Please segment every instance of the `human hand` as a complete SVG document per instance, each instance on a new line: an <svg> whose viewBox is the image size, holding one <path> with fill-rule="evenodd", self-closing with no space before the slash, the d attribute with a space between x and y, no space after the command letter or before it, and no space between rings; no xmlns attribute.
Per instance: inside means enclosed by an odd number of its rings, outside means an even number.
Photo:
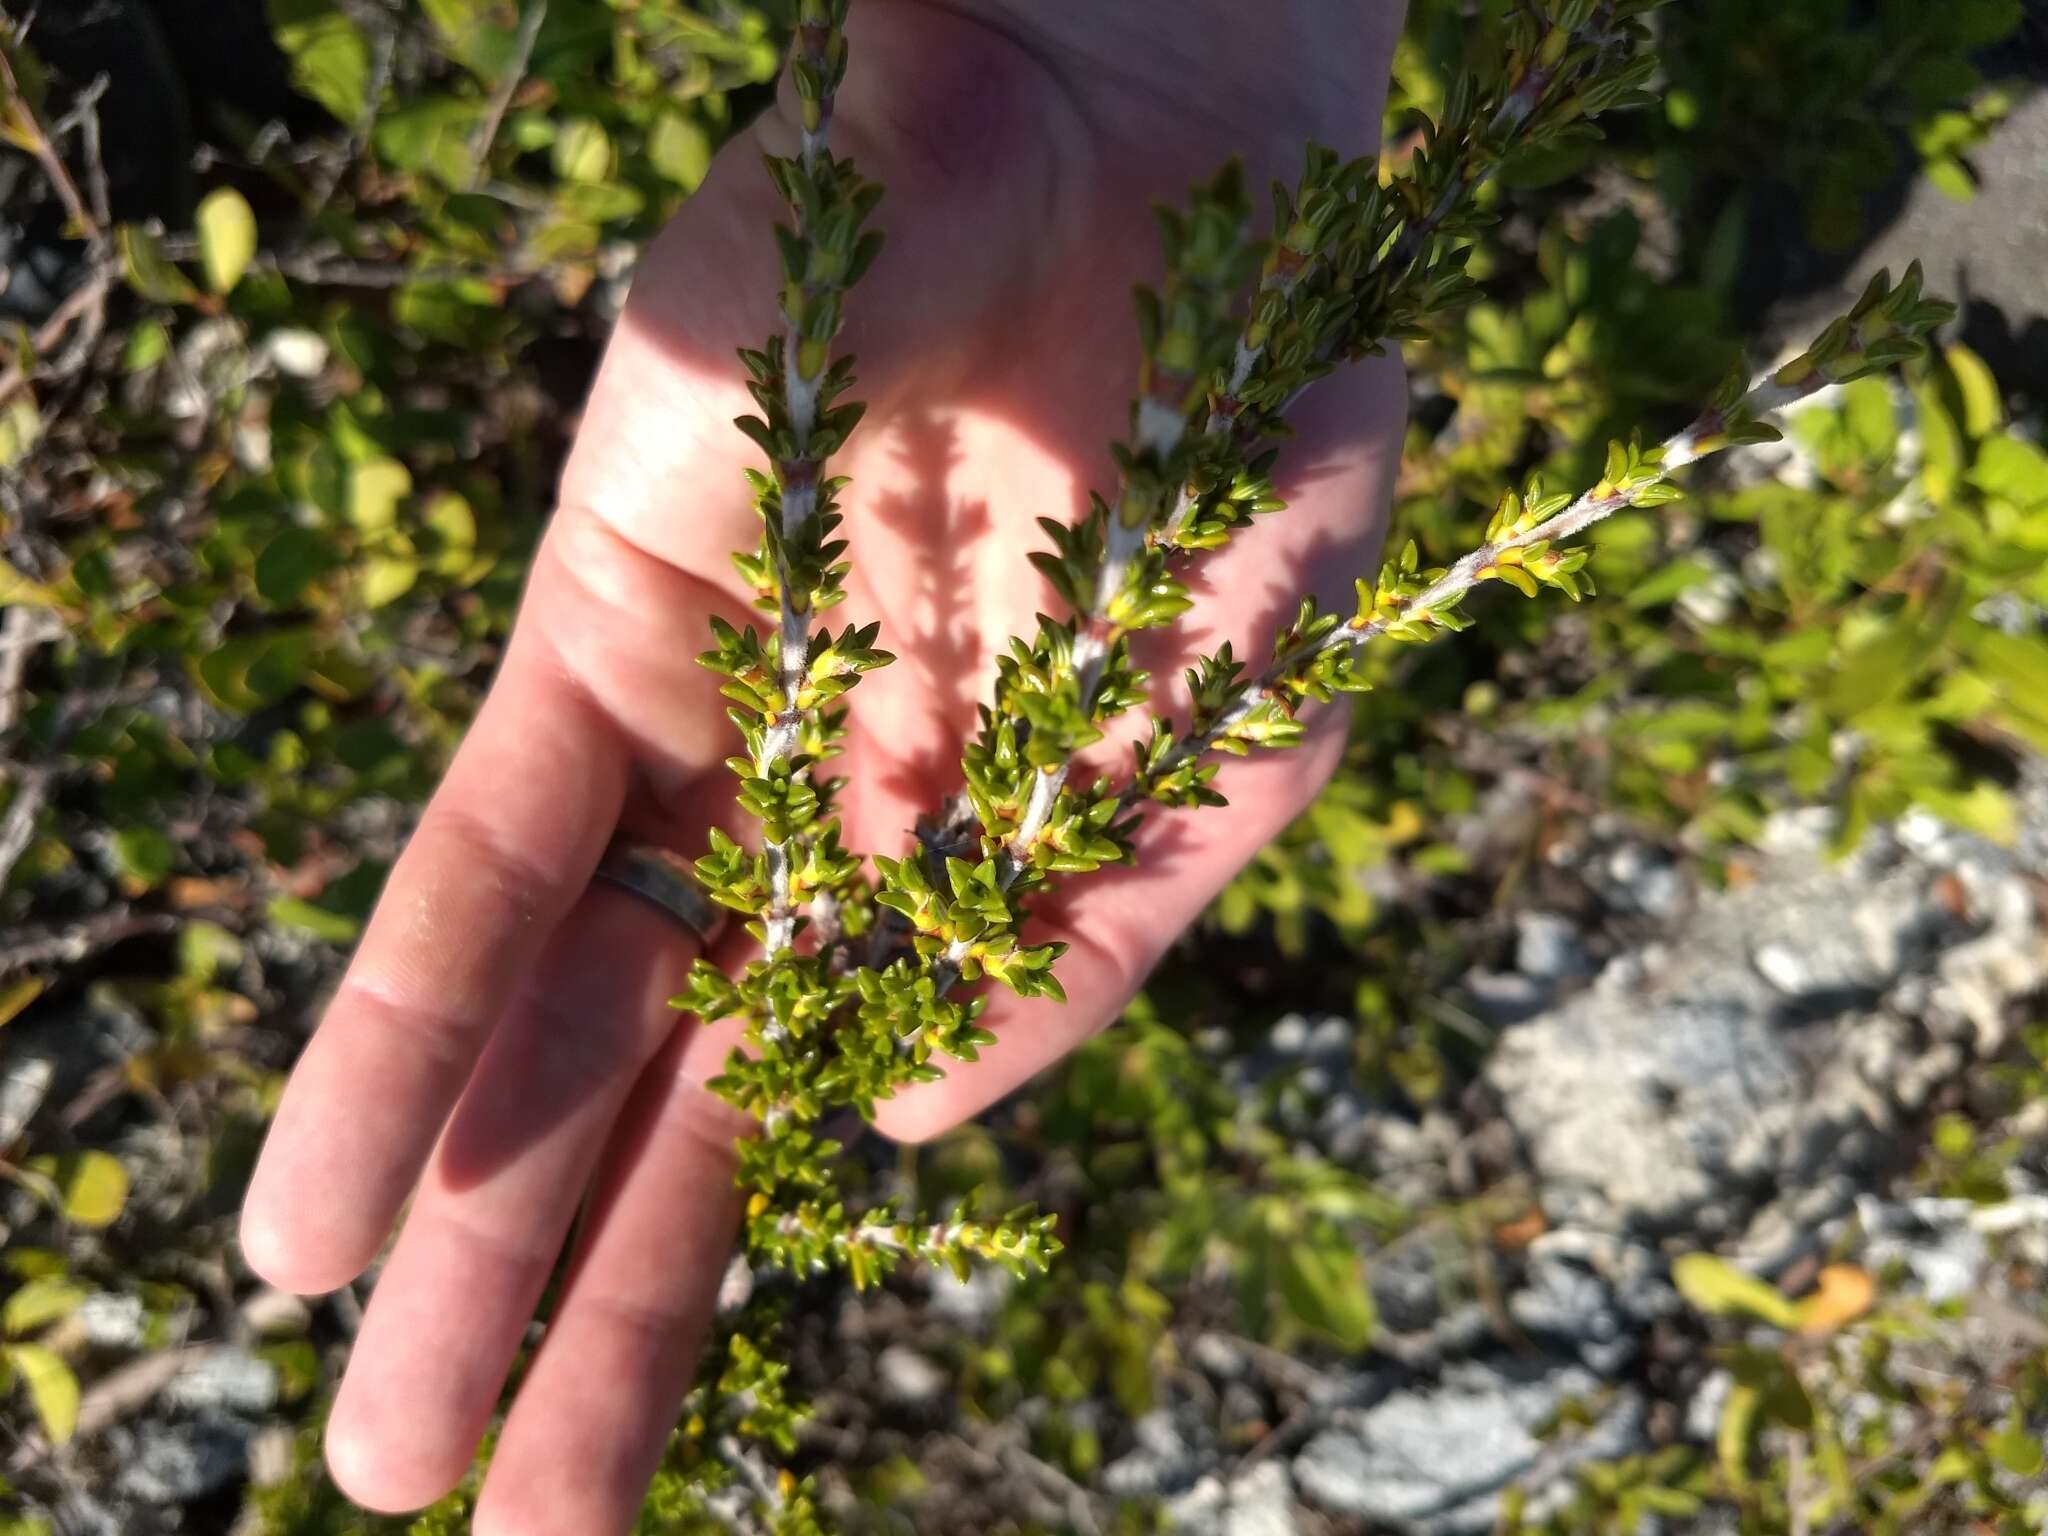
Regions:
<svg viewBox="0 0 2048 1536"><path fill-rule="evenodd" d="M735 747L713 674L696 665L713 613L745 622L749 598L727 556L757 539L742 471L756 456L730 419L749 408L733 351L775 331L774 191L738 145L646 258L598 378L498 681L391 879L360 949L287 1090L243 1212L243 1251L257 1273L293 1291L331 1290L369 1265L409 1195L412 1207L374 1292L328 1427L328 1460L343 1491L373 1509L408 1509L438 1498L466 1472L573 1218L584 1208L572 1269L498 1445L475 1518L483 1536L628 1530L687 1386L738 1222L731 1143L753 1125L706 1092L732 1037L693 1029L665 1006L697 954L695 939L637 898L589 881L615 828L693 855L733 797L723 760ZM849 26L854 63L838 103L833 149L885 184L888 249L852 298L841 349L857 354L868 418L831 471L848 474L849 620L878 618L899 664L867 677L854 699L841 805L847 846L891 853L957 787L958 753L1000 644L1055 601L1026 561L1040 516L1072 516L1115 477L1104 445L1122 426L1139 355L1128 290L1159 269L1149 210L1239 153L1256 185L1294 175L1307 137L1355 154L1374 141L1398 8L1315 0L1261 7L1152 0L1063 12L1017 0L861 0ZM1226 879L1304 805L1342 748L1334 716L1296 753L1226 767L1227 809L1151 817L1135 868L1094 875L1038 904L1034 933L1066 940L1065 1006L998 995L984 1021L1000 1038L978 1063L881 1106L881 1129L912 1140L936 1134L988 1104L1108 1021ZM1319 385L1277 477L1293 506L1202 566L1200 618L1141 654L1169 702L1182 662L1226 639L1254 653L1306 589L1341 599L1371 554L1403 417L1398 364L1382 360ZM794 145L791 121L774 113L752 133L778 151ZM717 958L743 964L750 940L734 932Z"/></svg>

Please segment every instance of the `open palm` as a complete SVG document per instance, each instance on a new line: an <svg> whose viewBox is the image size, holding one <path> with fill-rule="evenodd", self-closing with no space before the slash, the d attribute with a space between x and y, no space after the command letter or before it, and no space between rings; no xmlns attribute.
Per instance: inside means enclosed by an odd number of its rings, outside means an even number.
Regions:
<svg viewBox="0 0 2048 1536"><path fill-rule="evenodd" d="M328 1461L345 1492L376 1509L414 1508L445 1493L468 1467L573 1219L583 1210L575 1264L502 1436L475 1520L481 1533L627 1530L686 1388L738 1221L731 1141L750 1126L701 1088L729 1045L668 1010L697 945L654 908L589 880L615 828L695 855L732 795L722 760L736 748L712 674L695 664L713 613L745 621L748 597L727 556L758 537L742 470L755 450L729 423L749 407L732 354L774 330L774 193L750 154L732 152L647 257L606 357L497 684L392 878L362 946L288 1088L243 1214L246 1258L273 1283L309 1293L343 1285L372 1262L408 1197L406 1224L378 1282L328 1429ZM1130 0L1116 7L861 0L833 146L887 186L888 249L853 298L842 348L857 355L868 419L831 470L854 477L844 499L854 567L845 619L878 619L898 660L855 694L842 805L847 845L893 854L958 785L958 750L1002 642L1056 602L1027 561L1041 516L1071 517L1114 476L1105 443L1122 428L1138 350L1128 291L1159 265L1148 209L1240 154L1256 185L1293 174L1306 137L1355 153L1373 142L1398 6L1323 0L1265 6ZM1089 878L1033 916L1071 948L1060 970L1071 1004L998 998L986 1018L1000 1039L979 1064L883 1105L881 1129L906 1139L934 1135L997 1098L1107 1021L1228 876L1298 811L1333 763L1340 733L1323 727L1300 754L1233 766L1220 781L1232 806L1147 826L1138 868ZM1256 648L1302 590L1342 593L1369 557L1402 419L1397 364L1335 378L1312 399L1278 479L1293 505L1201 569L1194 620L1141 660L1164 681L1195 646ZM752 132L778 151L791 126L773 113ZM722 958L742 964L751 940L734 932Z"/></svg>

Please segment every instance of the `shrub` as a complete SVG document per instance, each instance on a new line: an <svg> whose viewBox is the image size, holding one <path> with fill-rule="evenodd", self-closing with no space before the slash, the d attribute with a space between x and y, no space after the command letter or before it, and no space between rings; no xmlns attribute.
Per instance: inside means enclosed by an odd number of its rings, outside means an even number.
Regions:
<svg viewBox="0 0 2048 1536"><path fill-rule="evenodd" d="M1492 216L1504 196L1585 163L1584 117L1633 100L1649 66L1585 35L1594 9L1573 0L1507 16L1462 71L1436 68L1424 45L1443 13L1421 8L1401 84L1436 119L1390 176L1313 151L1266 235L1228 172L1170 215L1121 485L1036 559L1077 613L1018 641L966 762L967 804L932 809L955 852L863 865L832 837L827 780L835 701L883 657L884 636L818 627L842 576L823 461L858 421L828 345L864 259L873 192L822 143L776 173L796 209L787 329L746 360L762 399L764 541L743 567L772 601L773 630L721 629L711 652L751 733L741 792L765 847L720 843L699 870L707 889L756 922L770 958L737 978L701 970L685 1000L700 1014L747 1016L755 1041L723 1086L770 1125L748 1156L750 1252L763 1270L831 1268L868 1284L908 1257L1036 1269L1055 1249L1050 1221L992 1204L995 1177L935 1190L944 1210L867 1207L833 1187L821 1121L977 1048L975 981L1055 993L1056 956L1029 942L1025 896L1129 855L1136 812L1209 797L1205 752L1287 744L1301 703L1361 690L1355 750L1392 773L1354 774L1236 885L1219 913L1227 927L1269 920L1297 947L1375 934L1359 875L1394 854L1434 872L1454 859L1430 834L1463 787L1428 729L1464 705L1568 760L1598 743L1602 795L1729 858L1773 805L1826 792L1846 806L1842 837L1913 802L1994 832L2006 817L1995 771L1959 739L2039 739L2036 636L2000 626L1998 599L2040 596L2040 452L2006 427L1989 375L1961 349L1910 370L1905 391L1873 373L1938 317L1908 283L1872 290L1847 327L1749 393L1715 390L1734 362L1713 286L1655 281L1628 215L1512 249ZM23 756L43 766L11 787L12 871L61 945L98 946L110 890L180 938L153 981L114 989L160 1031L126 1066L139 1091L203 1093L211 1164L231 1169L274 1100L281 1045L242 1036L259 1003L305 989L314 957L356 932L399 832L383 808L424 796L471 707L537 530L566 422L533 380L536 352L586 351L608 318L624 253L668 217L782 52L766 20L651 1L554 9L531 35L489 6L434 5L401 47L318 0L277 0L271 9L298 86L339 120L331 142L290 158L230 123L241 167L198 206L190 240L121 225L75 188L102 274L118 268L134 309L116 361L44 342L31 395L12 379L0 439L13 497L63 509L50 524L9 521L9 612L59 614L63 631L23 720ZM1076 1324L1029 1384L994 1373L978 1390L992 1411L1024 1389L1069 1395L1099 1373L1130 1411L1145 1404L1167 1286L1217 1244L1258 1332L1355 1346L1371 1328L1348 1229L1405 1217L1355 1180L1223 1127L1218 1085L1168 1024L1141 1013L1127 1037L1082 1055L1052 1112L1136 1132L1090 1156L1135 1158L1156 1181L1118 1234L1126 1275L1062 1295ZM1176 618L1189 566L1273 505L1268 447L1295 395L1332 366L1397 339L1468 420L1457 445L1415 431L1395 560L1362 584L1356 611L1303 611L1268 658L1210 657L1191 679L1187 718L1158 720L1126 780L1091 781L1069 763L1143 693L1123 636ZM787 1529L813 1518L804 1484L782 1488L720 1433L737 1427L779 1455L791 1432L772 1328L790 1293L764 1286L760 1309L722 1341L647 1517L655 1529L689 1522L706 1487L752 1477ZM1829 381L1853 381L1794 419L1822 472L1815 492L1714 487L1685 513L1650 516L1679 460L1763 432L1762 415ZM1478 581L1581 595L1585 555L1546 537L1555 518L1608 520L1593 573L1621 596L1572 609L1577 672L1532 680L1513 663L1562 623L1547 604L1459 604ZM9 1350L49 1429L61 1429L70 1367L26 1340L83 1294L57 1245L9 1259L40 1312ZM70 1147L23 1167L85 1227L129 1203L128 1175L103 1149ZM1422 1102L1444 1091L1443 1054L1388 988L1359 1000L1387 1044L1381 1068ZM844 60L833 13L810 6L792 67L821 112ZM292 1483L269 1501L275 1529L323 1529L345 1517ZM1627 425L1712 397L1664 449L1628 441ZM1353 647L1353 634L1422 641L1474 620L1467 648ZM30 54L17 48L27 137L45 121ZM893 935L888 964L851 964L850 940ZM810 639L799 674L776 650L799 616ZM149 694L162 683L200 704L168 719ZM129 1206L139 1236L168 1242L163 1217ZM34 1003L38 969L0 1004L10 1017ZM198 793L202 835L166 835ZM838 943L811 949L829 896ZM152 1291L159 1320L190 1303Z"/></svg>

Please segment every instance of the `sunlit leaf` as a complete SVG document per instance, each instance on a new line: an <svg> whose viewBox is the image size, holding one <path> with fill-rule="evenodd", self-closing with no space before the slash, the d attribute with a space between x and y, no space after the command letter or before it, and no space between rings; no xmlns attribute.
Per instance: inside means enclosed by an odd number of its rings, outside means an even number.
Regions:
<svg viewBox="0 0 2048 1536"><path fill-rule="evenodd" d="M190 303L198 298L198 292L182 271L164 255L156 237L137 225L121 225L117 238L124 276L132 289L143 298L157 303L174 304Z"/></svg>
<svg viewBox="0 0 2048 1536"><path fill-rule="evenodd" d="M234 289L256 253L258 233L254 214L244 196L232 187L221 187L208 194L197 207L196 222L201 260L211 291L224 295Z"/></svg>
<svg viewBox="0 0 2048 1536"><path fill-rule="evenodd" d="M355 125L366 114L370 69L370 46L338 0L267 0L273 35L290 62L293 83L345 124Z"/></svg>
<svg viewBox="0 0 2048 1536"><path fill-rule="evenodd" d="M11 1293L0 1307L0 1330L12 1337L18 1338L69 1315L89 1294L85 1288L65 1278L52 1276L31 1280Z"/></svg>
<svg viewBox="0 0 2048 1536"><path fill-rule="evenodd" d="M95 1149L59 1154L47 1154L30 1159L25 1167L55 1186L65 1217L76 1225L91 1228L106 1227L118 1219L126 1203L130 1182L125 1167L113 1155Z"/></svg>
<svg viewBox="0 0 2048 1536"><path fill-rule="evenodd" d="M1672 1280L1682 1296L1698 1310L1711 1315L1741 1314L1790 1330L1798 1326L1798 1310L1793 1302L1768 1283L1709 1253L1695 1253L1682 1256L1672 1266Z"/></svg>
<svg viewBox="0 0 2048 1536"><path fill-rule="evenodd" d="M52 1351L40 1345L11 1343L0 1350L13 1372L27 1392L48 1439L55 1445L68 1441L76 1430L81 1393L78 1382L68 1365Z"/></svg>

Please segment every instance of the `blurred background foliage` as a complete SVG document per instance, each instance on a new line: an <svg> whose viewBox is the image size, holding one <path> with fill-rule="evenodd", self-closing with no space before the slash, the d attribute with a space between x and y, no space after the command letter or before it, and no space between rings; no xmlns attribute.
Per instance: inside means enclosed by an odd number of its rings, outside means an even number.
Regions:
<svg viewBox="0 0 2048 1536"><path fill-rule="evenodd" d="M589 378L641 246L691 193L717 146L767 98L784 21L777 7L713 0L288 0L192 9L148 0L98 0L0 21L14 86L0 128L6 370L0 374L0 1048L5 1300L0 1300L0 1531L47 1533L124 1406L105 1386L155 1356L233 1339L272 1367L282 1444L187 1509L185 1529L305 1535L402 1527L350 1513L319 1478L312 1433L346 1352L353 1298L297 1309L255 1295L231 1248L240 1185L289 1061L489 677ZM1363 1350L1376 1335L1364 1253L1445 1236L1483 1288L1485 1253L1532 1209L1527 1189L1482 1178L1426 1209L1300 1138L1301 1076L1245 1069L1283 1013L1331 1009L1356 1021L1337 1066L1414 1121L1456 1110L1493 1035L1446 998L1452 981L1496 954L1546 825L1608 817L1716 880L1737 882L1772 811L1828 806L1838 849L1915 806L1995 840L2012 837L2019 764L2048 747L2048 466L2038 410L1959 342L1902 381L1867 379L1801 413L1787 448L1749 454L1676 506L1603 527L1586 604L1485 604L1458 645L1384 653L1337 782L1222 897L1199 947L1032 1099L917 1155L872 1152L865 1176L1000 1210L1022 1193L1063 1214L1067 1261L1001 1302L993 1331L947 1345L969 1421L1028 1420L1033 1456L1086 1484L1127 1419L1147 1412L1198 1326L1302 1359ZM1513 166L1473 266L1489 294L1409 350L1414 403L1393 528L1442 563L1474 542L1500 489L1531 469L1584 482L1610 434L1673 428L1737 361L1766 362L1774 305L1833 280L1915 184L1970 198L1977 156L2027 88L2019 0L1732 0L1664 12L1662 104L1598 142ZM1750 1465L1723 1445L1598 1467L1546 1531L1621 1531L1720 1501L1760 1531L1782 1529L1784 1465ZM1861 1392L1918 1402L1882 1341L1942 1321L1880 1301L1783 1387L1783 1350L1746 1334L1756 1418L1835 1443L1815 1407ZM1929 1478L1996 1498L1985 1458L2025 1458L2007 1423L1943 1406L1934 1443L1843 1498L1854 1529L1896 1529ZM1398 162L1461 55L1491 47L1506 0L1413 0L1388 112L1385 155ZM2024 1157L1965 1119L1928 1151L1924 1188L1987 1200ZM1508 778L1542 785L1540 821L1505 858L1459 832ZM927 1474L900 1458L850 1470L877 1530L907 1529ZM817 1297L808 1371L832 1379L836 1301ZM675 1471L649 1505L648 1530L689 1528ZM2040 1039L2009 1100L2043 1093ZM419 1528L461 1529L461 1496Z"/></svg>

